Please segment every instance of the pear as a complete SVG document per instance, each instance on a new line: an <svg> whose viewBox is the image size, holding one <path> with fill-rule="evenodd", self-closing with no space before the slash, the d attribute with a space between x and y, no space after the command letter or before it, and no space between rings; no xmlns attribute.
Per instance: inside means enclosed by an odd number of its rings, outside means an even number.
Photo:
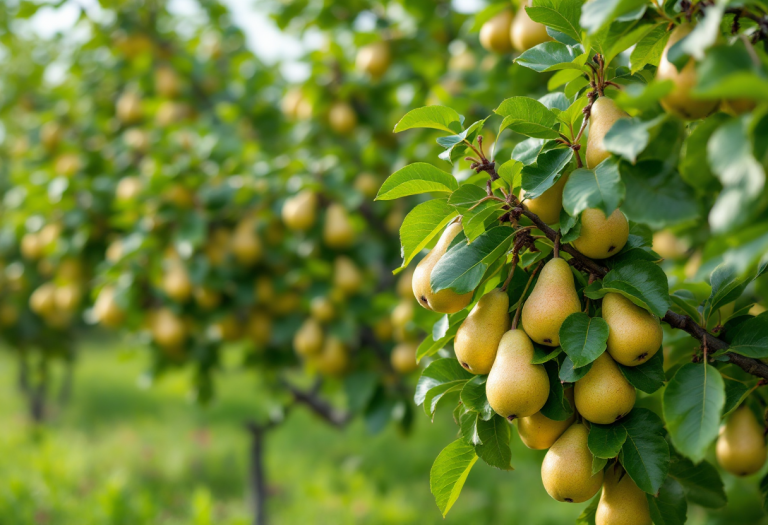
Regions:
<svg viewBox="0 0 768 525"><path fill-rule="evenodd" d="M162 287L167 296L176 301L183 302L190 298L192 291L192 285L187 272L181 264L173 263L163 277Z"/></svg>
<svg viewBox="0 0 768 525"><path fill-rule="evenodd" d="M512 50L512 43L510 38L510 34L513 16L511 11L505 10L484 23L480 30L479 39L481 44L486 50L497 53L506 53Z"/></svg>
<svg viewBox="0 0 768 525"><path fill-rule="evenodd" d="M576 409L584 418L593 423L602 424L610 424L627 415L633 408L636 397L636 390L627 380L608 353L604 353L592 363L591 370L574 384L574 397Z"/></svg>
<svg viewBox="0 0 768 525"><path fill-rule="evenodd" d="M221 303L221 294L217 291L208 287L197 287L194 291L194 297L195 301L200 308L204 310L213 310Z"/></svg>
<svg viewBox="0 0 768 525"><path fill-rule="evenodd" d="M454 343L454 349L457 357L462 366L473 374L488 374L491 370L502 336L510 329L509 302L509 295L500 288L496 288L482 297L472 309L457 331Z"/></svg>
<svg viewBox="0 0 768 525"><path fill-rule="evenodd" d="M330 126L333 131L339 134L345 135L350 133L357 127L357 115L351 106L345 102L336 102L330 108L328 117Z"/></svg>
<svg viewBox="0 0 768 525"><path fill-rule="evenodd" d="M231 232L226 228L220 227L217 228L211 233L210 238L204 248L204 252L212 266L219 266L224 263L229 253L229 249L231 245Z"/></svg>
<svg viewBox="0 0 768 525"><path fill-rule="evenodd" d="M377 79L381 77L388 69L391 63L391 53L388 43L384 41L378 41L360 48L356 57L356 68L360 71L369 74L372 78Z"/></svg>
<svg viewBox="0 0 768 525"><path fill-rule="evenodd" d="M290 291L279 294L275 297L274 301L269 304L272 312L280 316L289 314L295 312L300 306L301 302L301 298L296 292Z"/></svg>
<svg viewBox="0 0 768 525"><path fill-rule="evenodd" d="M587 209L582 212L581 221L581 230L579 238L572 243L575 248L587 257L594 259L604 259L618 253L627 242L629 234L629 227L626 217L618 208L606 219L604 212L600 209Z"/></svg>
<svg viewBox="0 0 768 525"><path fill-rule="evenodd" d="M666 111L684 119L697 120L705 117L717 109L719 101L713 100L693 99L691 93L697 83L697 78L694 59L690 58L683 68L679 72L674 64L668 60L668 53L671 47L692 31L693 27L689 24L683 24L675 29L671 34L663 51L656 75L657 80L671 80L674 85L672 92L661 99L660 103Z"/></svg>
<svg viewBox="0 0 768 525"><path fill-rule="evenodd" d="M155 88L159 95L168 98L173 98L179 95L181 90L181 84L179 79L174 70L167 66L162 66L155 70Z"/></svg>
<svg viewBox="0 0 768 525"><path fill-rule="evenodd" d="M391 320L387 317L383 317L378 320L374 323L372 327L374 334L379 341L388 341L392 339L394 329Z"/></svg>
<svg viewBox="0 0 768 525"><path fill-rule="evenodd" d="M637 306L622 295L617 293L609 293L603 298L602 309L602 316L608 325L610 330L607 342L607 351L616 362L626 366L636 366L642 364L655 355L661 346L663 333L658 318L646 310Z"/></svg>
<svg viewBox="0 0 768 525"><path fill-rule="evenodd" d="M568 174L563 174L554 185L537 198L525 200L525 204L528 209L539 217L547 224L554 224L559 222L564 187L568 179ZM520 196L521 200L525 198L525 191L521 189Z"/></svg>
<svg viewBox="0 0 768 525"><path fill-rule="evenodd" d="M566 430L557 440L548 451L542 463L541 474L543 485L550 496L559 502L579 503L589 500L597 493L603 483L603 472L601 471L593 475L592 470L593 457L588 447L588 436L589 432L583 424L576 423Z"/></svg>
<svg viewBox="0 0 768 525"><path fill-rule="evenodd" d="M105 286L99 293L94 305L94 315L98 322L108 327L113 328L118 327L124 321L125 313L118 304L116 298L116 292L113 286Z"/></svg>
<svg viewBox="0 0 768 525"><path fill-rule="evenodd" d="M45 149L50 150L48 151L55 149L61 141L63 134L63 128L57 121L48 121L41 127L40 134L40 140Z"/></svg>
<svg viewBox="0 0 768 525"><path fill-rule="evenodd" d="M363 282L363 277L361 272L352 260L345 256L338 256L334 262L334 269L333 280L335 287L345 295L354 295L361 289Z"/></svg>
<svg viewBox="0 0 768 525"><path fill-rule="evenodd" d="M317 196L312 190L305 190L286 200L282 209L282 219L288 229L299 231L304 231L312 227L316 219L317 209Z"/></svg>
<svg viewBox="0 0 768 525"><path fill-rule="evenodd" d="M522 309L522 326L531 339L537 343L555 347L560 345L559 332L560 328L565 319L570 315L581 311L581 304L575 288L574 277L567 262L560 258L554 258L544 265L537 282Z"/></svg>
<svg viewBox="0 0 768 525"><path fill-rule="evenodd" d="M272 320L270 316L264 312L256 310L249 314L247 323L245 328L246 334L257 346L264 346L270 341L272 332Z"/></svg>
<svg viewBox="0 0 768 525"><path fill-rule="evenodd" d="M766 448L763 425L759 424L751 409L745 405L736 410L721 429L716 448L717 459L720 466L728 472L737 476L747 476L759 472L766 461Z"/></svg>
<svg viewBox="0 0 768 525"><path fill-rule="evenodd" d="M0 326L5 327L9 327L14 325L18 322L19 316L19 310L15 305L6 303L2 303L0 306Z"/></svg>
<svg viewBox="0 0 768 525"><path fill-rule="evenodd" d="M320 325L314 318L307 318L295 334L293 340L294 349L299 356L306 357L316 355L321 351L323 344L323 333Z"/></svg>
<svg viewBox="0 0 768 525"><path fill-rule="evenodd" d="M31 310L39 315L44 316L52 313L56 307L55 301L56 287L53 283L47 282L38 287L30 296L29 303Z"/></svg>
<svg viewBox="0 0 768 525"><path fill-rule="evenodd" d="M415 342L403 342L395 346L392 351L390 358L393 369L401 374L409 374L418 368L418 364L416 360L416 352L419 344Z"/></svg>
<svg viewBox="0 0 768 525"><path fill-rule="evenodd" d="M135 199L140 195L143 185L141 179L135 176L126 176L119 181L116 188L115 196L118 201L130 201Z"/></svg>
<svg viewBox="0 0 768 525"><path fill-rule="evenodd" d="M669 259L673 260L681 258L687 253L688 246L669 230L662 230L654 233L652 241L653 251L665 259Z"/></svg>
<svg viewBox="0 0 768 525"><path fill-rule="evenodd" d="M210 331L216 340L229 341L229 342L238 340L242 334L242 328L236 316L229 314L217 320L211 327Z"/></svg>
<svg viewBox="0 0 768 525"><path fill-rule="evenodd" d="M365 197L372 200L377 195L380 185L379 179L375 175L368 173L362 173L354 180L354 188L358 191Z"/></svg>
<svg viewBox="0 0 768 525"><path fill-rule="evenodd" d="M570 417L563 421L558 421L550 419L540 412L517 420L518 433L522 441L529 449L542 450L550 448L557 440L572 424L575 421L576 415L575 411ZM573 388L567 388L565 393L572 407L574 406L573 395Z"/></svg>
<svg viewBox="0 0 768 525"><path fill-rule="evenodd" d="M142 118L143 114L141 103L141 99L138 94L129 91L123 94L118 100L116 106L116 112L119 119L127 124L138 122Z"/></svg>
<svg viewBox="0 0 768 525"><path fill-rule="evenodd" d="M516 51L523 52L542 43L553 40L546 31L546 26L532 20L525 9L525 5L531 5L528 1L516 14L512 23L510 32L511 42L513 47Z"/></svg>
<svg viewBox="0 0 768 525"><path fill-rule="evenodd" d="M256 225L254 219L250 218L244 220L236 227L231 239L230 251L238 262L244 266L251 266L260 260L263 251L261 242L256 232Z"/></svg>
<svg viewBox="0 0 768 525"><path fill-rule="evenodd" d="M339 203L333 203L327 208L323 232L323 240L326 245L335 249L342 249L347 248L352 245L355 239L355 233L346 210Z"/></svg>
<svg viewBox="0 0 768 525"><path fill-rule="evenodd" d="M413 284L413 269L408 269L403 272L397 282L396 286L396 290L399 296L404 299L411 299L413 294L412 290Z"/></svg>
<svg viewBox="0 0 768 525"><path fill-rule="evenodd" d="M42 256L45 248L38 234L34 233L27 233L22 237L20 247L20 252L25 259L32 260L37 260Z"/></svg>
<svg viewBox="0 0 768 525"><path fill-rule="evenodd" d="M652 525L648 501L645 493L641 490L624 470L616 465L608 468L604 476L604 482L602 494L596 512L595 525Z"/></svg>
<svg viewBox="0 0 768 525"><path fill-rule="evenodd" d="M517 418L532 416L541 410L549 397L550 386L547 373L542 365L531 364L534 352L533 344L525 332L518 328L505 333L501 339L496 356L486 382L486 395L489 403L495 412L511 421Z"/></svg>
<svg viewBox="0 0 768 525"><path fill-rule="evenodd" d="M600 97L592 105L589 122L589 133L587 142L586 159L586 164L588 168L592 169L612 155L604 146L604 138L615 122L621 118L630 117L627 113L620 109L612 99L605 97Z"/></svg>
<svg viewBox="0 0 768 525"><path fill-rule="evenodd" d="M77 283L68 283L57 287L54 294L54 298L55 308L59 311L71 313L75 311L79 306L82 298L82 291L81 286Z"/></svg>
<svg viewBox="0 0 768 525"><path fill-rule="evenodd" d="M254 293L257 303L264 305L268 305L276 298L276 294L272 280L268 277L264 276L259 276L256 280L254 287Z"/></svg>
<svg viewBox="0 0 768 525"><path fill-rule="evenodd" d="M183 343L186 338L186 327L182 319L175 314L168 308L161 308L154 314L151 325L151 330L154 341L163 348L170 349L176 349Z"/></svg>
<svg viewBox="0 0 768 525"><path fill-rule="evenodd" d="M463 230L460 222L454 222L447 227L434 247L419 263L414 271L412 282L413 293L420 305L427 309L442 313L455 313L465 308L471 301L473 293L459 294L449 289L445 289L435 293L432 290L430 281L432 270L446 252L452 240Z"/></svg>
<svg viewBox="0 0 768 525"><path fill-rule="evenodd" d="M341 341L335 336L329 336L326 340L319 355L313 356L310 361L314 368L323 375L336 377L342 375L348 367L349 363L349 357L347 349Z"/></svg>
<svg viewBox="0 0 768 525"><path fill-rule="evenodd" d="M326 323L332 320L335 316L336 312L333 303L328 297L322 296L317 296L312 299L310 303L310 312L313 318L322 323Z"/></svg>
<svg viewBox="0 0 768 525"><path fill-rule="evenodd" d="M743 114L754 110L757 105L756 101L748 99L726 99L721 102L720 106L720 110L732 116L739 116Z"/></svg>

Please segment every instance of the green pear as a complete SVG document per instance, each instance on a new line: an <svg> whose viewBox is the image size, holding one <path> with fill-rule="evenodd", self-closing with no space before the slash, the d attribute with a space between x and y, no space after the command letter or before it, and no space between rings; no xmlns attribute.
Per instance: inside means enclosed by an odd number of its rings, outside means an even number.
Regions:
<svg viewBox="0 0 768 525"><path fill-rule="evenodd" d="M577 411L590 422L600 424L609 424L620 419L628 414L633 408L636 397L635 388L629 383L608 353L604 353L594 361L591 368L587 374L576 382L574 386L574 398Z"/></svg>
<svg viewBox="0 0 768 525"><path fill-rule="evenodd" d="M728 472L737 476L747 476L758 472L763 466L766 460L766 448L763 425L759 424L751 409L745 405L736 410L721 429L716 448L717 460L721 467Z"/></svg>
<svg viewBox="0 0 768 525"><path fill-rule="evenodd" d="M328 208L326 212L323 234L324 243L331 248L340 249L346 248L352 245L355 239L355 232L346 210L339 203L333 203Z"/></svg>
<svg viewBox="0 0 768 525"><path fill-rule="evenodd" d="M540 412L528 417L521 418L517 420L518 433L522 441L528 448L536 450L542 450L550 448L557 440L572 424L575 420L576 414L574 409L574 413L568 418L562 421L551 420ZM566 395L572 407L574 406L573 395L573 388L569 388L565 390Z"/></svg>
<svg viewBox="0 0 768 525"><path fill-rule="evenodd" d="M345 256L338 256L334 261L333 283L336 288L346 295L354 295L360 290L363 284L363 275L356 265L353 260Z"/></svg>
<svg viewBox="0 0 768 525"><path fill-rule="evenodd" d="M697 78L694 59L690 58L683 68L679 72L675 65L668 60L668 53L671 47L692 31L693 27L689 24L683 24L675 29L671 34L663 51L657 70L656 79L661 80L671 80L674 85L673 90L660 101L663 108L670 113L684 119L695 120L703 118L710 114L718 107L719 101L713 100L693 99L691 93L697 83Z"/></svg>
<svg viewBox="0 0 768 525"><path fill-rule="evenodd" d="M581 221L581 230L579 238L572 243L575 248L587 257L594 259L604 259L620 252L628 240L629 232L629 226L626 218L618 208L606 219L604 212L600 209L587 209L582 212Z"/></svg>
<svg viewBox="0 0 768 525"><path fill-rule="evenodd" d="M296 195L287 199L284 204L281 213L284 224L291 230L304 231L312 227L316 218L317 200L317 196L312 190L304 190Z"/></svg>
<svg viewBox="0 0 768 525"><path fill-rule="evenodd" d="M592 105L589 122L589 133L587 142L586 159L586 164L588 168L592 169L612 155L604 146L604 137L618 119L629 117L627 113L620 109L612 99L605 97L600 97Z"/></svg>
<svg viewBox="0 0 768 525"><path fill-rule="evenodd" d="M558 223L562 206L563 189L568 179L569 174L563 174L554 185L537 198L525 200L525 204L528 209L539 217L547 224L553 224ZM521 189L520 198L521 200L525 198L525 192Z"/></svg>
<svg viewBox="0 0 768 525"><path fill-rule="evenodd" d="M566 430L548 451L542 463L541 474L543 485L550 496L559 502L579 503L589 500L597 493L603 483L603 472L601 471L593 475L592 470L593 457L588 447L588 429L582 424L576 423Z"/></svg>
<svg viewBox="0 0 768 525"><path fill-rule="evenodd" d="M297 354L303 357L309 357L319 354L322 348L324 340L322 328L317 320L313 318L308 318L295 333L293 340L293 345Z"/></svg>
<svg viewBox="0 0 768 525"><path fill-rule="evenodd" d="M617 293L609 293L603 298L602 309L602 316L610 328L607 344L607 351L615 361L626 366L636 366L642 364L655 355L661 346L663 334L658 317L637 306L622 295Z"/></svg>
<svg viewBox="0 0 768 525"><path fill-rule="evenodd" d="M549 395L550 387L548 376L543 365L531 364L534 352L533 344L525 332L518 328L505 333L501 339L496 356L486 382L486 395L490 405L496 413L512 421L518 418L531 416L539 412L546 402Z"/></svg>
<svg viewBox="0 0 768 525"><path fill-rule="evenodd" d="M474 374L488 374L491 370L501 338L510 327L509 306L509 298L507 292L497 288L482 297L472 309L457 331L454 344L454 350L459 361L463 367Z"/></svg>
<svg viewBox="0 0 768 525"><path fill-rule="evenodd" d="M530 2L525 2L515 16L511 26L510 33L511 42L513 47L516 51L523 52L542 43L553 40L546 31L546 26L532 20L526 11L525 5L530 5Z"/></svg>
<svg viewBox="0 0 768 525"><path fill-rule="evenodd" d="M534 288L524 305L522 311L522 326L531 339L537 343L555 347L560 345L559 330L564 320L570 315L581 311L581 304L575 289L574 277L567 262L560 258L554 258L545 264Z"/></svg>
<svg viewBox="0 0 768 525"><path fill-rule="evenodd" d="M641 490L624 470L617 465L608 468L604 475L604 482L602 494L596 512L595 525L652 525L648 501L645 493Z"/></svg>
<svg viewBox="0 0 768 525"><path fill-rule="evenodd" d="M458 294L447 288L436 293L432 291L430 282L432 270L446 252L451 242L462 230L462 224L456 221L446 228L435 247L421 260L414 271L412 282L413 293L420 305L427 309L442 313L455 313L465 308L471 301L474 292L469 292L465 294Z"/></svg>
<svg viewBox="0 0 768 525"><path fill-rule="evenodd" d="M512 48L512 44L510 38L510 33L513 16L511 11L505 10L483 24L480 31L479 38L481 44L486 50L497 53L504 53L509 52Z"/></svg>

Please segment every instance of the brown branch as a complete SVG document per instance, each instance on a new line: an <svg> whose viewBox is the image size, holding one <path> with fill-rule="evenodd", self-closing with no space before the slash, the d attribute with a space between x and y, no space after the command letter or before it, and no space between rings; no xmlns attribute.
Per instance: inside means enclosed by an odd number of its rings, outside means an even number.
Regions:
<svg viewBox="0 0 768 525"><path fill-rule="evenodd" d="M317 383L315 387L310 391L304 391L299 389L286 380L281 378L281 382L291 395L294 401L305 406L328 423L339 428L343 427L351 420L351 414L339 411L317 395L320 383Z"/></svg>

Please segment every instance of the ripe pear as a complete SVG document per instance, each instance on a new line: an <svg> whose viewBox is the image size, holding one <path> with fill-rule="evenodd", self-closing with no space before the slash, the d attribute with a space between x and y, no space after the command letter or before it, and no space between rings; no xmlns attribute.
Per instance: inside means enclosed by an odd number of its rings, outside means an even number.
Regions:
<svg viewBox="0 0 768 525"><path fill-rule="evenodd" d="M286 93L281 102L281 108L286 117L290 119L299 119L304 120L310 118L313 110L311 102L304 96L300 88L293 88Z"/></svg>
<svg viewBox="0 0 768 525"><path fill-rule="evenodd" d="M294 335L293 342L294 349L299 356L306 357L318 354L321 350L323 345L323 332L319 323L314 318L307 318Z"/></svg>
<svg viewBox="0 0 768 525"><path fill-rule="evenodd" d="M82 291L81 286L77 283L68 283L60 286L56 287L54 295L55 308L62 312L72 313L79 307L82 297Z"/></svg>
<svg viewBox="0 0 768 525"><path fill-rule="evenodd" d="M717 108L719 101L713 100L693 99L691 93L697 83L697 78L694 59L690 58L683 68L679 72L675 65L668 60L668 53L671 47L692 31L693 27L689 24L684 24L677 27L671 34L663 51L656 75L657 80L671 80L674 86L672 92L661 99L660 103L666 111L684 119L695 120L703 118L710 114Z"/></svg>
<svg viewBox="0 0 768 525"><path fill-rule="evenodd" d="M304 190L293 197L286 199L282 209L282 217L285 224L290 230L304 231L312 227L315 223L317 211L317 196L312 190Z"/></svg>
<svg viewBox="0 0 768 525"><path fill-rule="evenodd" d="M56 307L55 302L55 298L56 286L51 282L47 282L38 287L30 296L29 303L31 310L39 315L44 316L52 313Z"/></svg>
<svg viewBox="0 0 768 525"><path fill-rule="evenodd" d="M272 318L266 313L259 310L254 310L249 314L247 323L245 328L247 336L257 345L261 346L265 345L270 341L272 333Z"/></svg>
<svg viewBox="0 0 768 525"><path fill-rule="evenodd" d="M413 299L402 299L392 311L391 318L392 325L397 328L404 328L413 320L415 313L413 303Z"/></svg>
<svg viewBox="0 0 768 525"><path fill-rule="evenodd" d="M330 107L328 118L331 129L335 132L343 135L351 133L357 127L357 115L351 106L345 102L336 102Z"/></svg>
<svg viewBox="0 0 768 525"><path fill-rule="evenodd" d="M167 296L176 301L183 302L189 299L192 293L192 284L185 268L181 264L173 263L166 272L163 278L162 287Z"/></svg>
<svg viewBox="0 0 768 525"><path fill-rule="evenodd" d="M117 117L126 124L130 124L140 121L143 115L141 104L141 99L138 94L129 91L123 94L117 101L116 108Z"/></svg>
<svg viewBox="0 0 768 525"><path fill-rule="evenodd" d="M579 503L589 500L597 493L603 482L603 472L601 471L593 475L592 470L593 457L588 447L588 436L589 432L583 424L576 423L566 430L557 440L548 451L542 463L541 474L543 485L550 496L559 502Z"/></svg>
<svg viewBox="0 0 768 525"><path fill-rule="evenodd" d="M766 448L764 432L764 426L759 423L750 408L745 405L736 410L721 429L716 448L717 459L720 466L728 472L737 476L746 476L759 472L766 461Z"/></svg>
<svg viewBox="0 0 768 525"><path fill-rule="evenodd" d="M334 262L334 273L333 278L334 286L338 289L345 295L353 295L361 289L363 282L363 277L361 272L352 260L345 256L338 256Z"/></svg>
<svg viewBox="0 0 768 525"><path fill-rule="evenodd" d="M317 296L312 299L310 303L310 313L316 320L322 323L326 323L332 320L336 316L335 308L332 301L327 296Z"/></svg>
<svg viewBox="0 0 768 525"><path fill-rule="evenodd" d="M627 415L633 408L636 397L636 390L627 380L608 353L604 353L592 363L591 370L574 384L574 397L576 409L584 418L593 423L602 424L610 424Z"/></svg>
<svg viewBox="0 0 768 525"><path fill-rule="evenodd" d="M25 259L32 260L37 260L43 255L44 247L37 233L27 233L22 237L20 247L20 252Z"/></svg>
<svg viewBox="0 0 768 525"><path fill-rule="evenodd" d="M401 273L396 284L396 289L397 293L401 298L406 299L411 299L413 295L412 289L413 287L413 275L414 273L412 268L409 268Z"/></svg>
<svg viewBox="0 0 768 525"><path fill-rule="evenodd" d="M324 343L320 354L312 357L310 361L316 370L324 375L336 377L342 375L348 367L349 363L349 357L347 349L341 341L335 336L329 336Z"/></svg>
<svg viewBox="0 0 768 525"><path fill-rule="evenodd" d="M686 244L682 241L669 230L662 230L654 233L652 243L653 251L665 259L673 259L671 260L682 258L686 253L688 248Z"/></svg>
<svg viewBox="0 0 768 525"><path fill-rule="evenodd" d="M608 325L610 330L607 342L607 351L616 362L626 366L636 366L642 364L655 355L661 346L663 333L658 318L646 310L637 306L622 295L617 293L609 293L603 298L602 309L602 316Z"/></svg>
<svg viewBox="0 0 768 525"><path fill-rule="evenodd" d="M204 310L213 310L221 303L221 294L217 291L211 288L203 286L195 288L194 293L194 298L197 305Z"/></svg>
<svg viewBox="0 0 768 525"><path fill-rule="evenodd" d="M615 465L608 468L604 476L604 482L602 494L596 512L595 525L652 525L648 501L645 493L641 490L624 470Z"/></svg>
<svg viewBox="0 0 768 525"><path fill-rule="evenodd" d="M138 197L141 192L143 185L141 179L135 176L125 176L118 183L115 192L116 199L120 201L129 201Z"/></svg>
<svg viewBox="0 0 768 525"><path fill-rule="evenodd" d="M587 209L582 212L581 221L581 232L579 238L572 243L575 248L583 254L592 259L604 259L618 253L627 242L629 234L629 226L626 218L619 208L615 210L607 220L604 213L601 209Z"/></svg>
<svg viewBox="0 0 768 525"><path fill-rule="evenodd" d="M263 250L261 242L256 232L256 225L254 219L245 219L236 227L231 239L230 250L240 264L244 266L251 266L261 259Z"/></svg>
<svg viewBox="0 0 768 525"><path fill-rule="evenodd" d="M155 70L155 88L159 95L166 98L173 98L179 95L181 88L181 84L179 78L173 69L167 66L162 66Z"/></svg>
<svg viewBox="0 0 768 525"><path fill-rule="evenodd" d="M516 51L523 52L540 44L552 40L546 30L546 26L532 20L526 11L525 5L530 5L530 2L526 2L516 14L512 23L510 33L511 42L513 47Z"/></svg>
<svg viewBox="0 0 768 525"><path fill-rule="evenodd" d="M372 78L377 79L381 77L388 69L391 63L391 54L389 44L384 41L379 41L367 45L359 49L356 58L356 68L360 71L369 74Z"/></svg>
<svg viewBox="0 0 768 525"><path fill-rule="evenodd" d="M572 424L575 421L576 415L575 409L574 412L570 417L563 421L558 421L550 419L540 412L517 420L518 433L522 441L529 449L542 450L550 448L557 440ZM565 390L565 394L572 407L574 406L573 395L573 388L569 388Z"/></svg>
<svg viewBox="0 0 768 525"><path fill-rule="evenodd" d="M570 315L581 311L581 304L575 288L574 277L567 262L560 258L552 258L542 269L536 285L524 305L522 311L522 326L531 339L537 343L555 347L560 345L559 332L560 328L565 319Z"/></svg>
<svg viewBox="0 0 768 525"><path fill-rule="evenodd" d="M474 374L487 374L491 371L501 339L510 328L509 303L509 295L500 288L496 288L483 296L472 309L457 331L454 343L454 350L461 365L467 370Z"/></svg>
<svg viewBox="0 0 768 525"><path fill-rule="evenodd" d="M63 153L56 158L54 165L54 169L57 175L60 175L69 178L73 177L80 169L82 165L79 155L76 153Z"/></svg>
<svg viewBox="0 0 768 525"><path fill-rule="evenodd" d="M368 173L362 173L355 178L354 185L355 189L361 193L365 198L372 199L376 196L380 186L380 181L375 175Z"/></svg>
<svg viewBox="0 0 768 525"><path fill-rule="evenodd" d="M525 204L528 209L537 215L547 224L554 224L559 222L564 187L568 179L568 174L563 174L554 185L537 198L525 200ZM521 189L520 196L521 200L525 198L525 191Z"/></svg>
<svg viewBox="0 0 768 525"><path fill-rule="evenodd" d="M618 119L622 118L629 117L627 113L620 109L613 100L607 97L600 97L592 105L589 123L589 131L586 154L586 164L588 168L592 169L612 155L604 146L604 137Z"/></svg>
<svg viewBox="0 0 768 525"><path fill-rule="evenodd" d="M486 383L486 395L489 403L495 412L510 421L519 418L531 416L539 412L546 402L549 395L550 385L547 373L542 365L531 364L534 352L533 344L525 332L519 329L507 331L502 337Z"/></svg>
<svg viewBox="0 0 768 525"><path fill-rule="evenodd" d="M420 305L429 310L444 313L455 313L465 308L471 301L474 292L459 294L449 289L445 289L435 293L432 290L430 281L432 270L446 252L453 239L462 231L461 223L455 222L447 227L434 247L419 263L414 271L412 282L413 293Z"/></svg>
<svg viewBox="0 0 768 525"><path fill-rule="evenodd" d="M337 203L333 203L327 208L323 232L323 240L326 245L335 249L342 249L347 248L353 244L355 239L355 232L348 215L344 207Z"/></svg>
<svg viewBox="0 0 768 525"><path fill-rule="evenodd" d="M160 346L167 349L176 349L185 341L187 333L187 329L183 320L168 308L161 308L154 314L151 325L151 331L154 341Z"/></svg>
<svg viewBox="0 0 768 525"><path fill-rule="evenodd" d="M486 50L497 53L506 53L512 50L512 43L510 37L513 15L511 11L505 10L483 24L480 31L479 38L481 44Z"/></svg>
<svg viewBox="0 0 768 525"><path fill-rule="evenodd" d="M118 304L115 296L116 294L114 287L106 286L100 292L94 305L94 315L98 322L110 328L115 328L121 325L125 317L125 313Z"/></svg>
<svg viewBox="0 0 768 525"><path fill-rule="evenodd" d="M390 356L391 364L394 370L402 374L409 374L418 368L418 364L416 360L416 354L419 344L415 342L403 342L394 347Z"/></svg>

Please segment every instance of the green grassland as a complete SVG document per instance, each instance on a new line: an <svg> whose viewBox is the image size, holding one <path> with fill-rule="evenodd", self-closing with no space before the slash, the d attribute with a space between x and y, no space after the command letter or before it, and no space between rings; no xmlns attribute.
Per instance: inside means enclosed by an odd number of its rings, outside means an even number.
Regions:
<svg viewBox="0 0 768 525"><path fill-rule="evenodd" d="M168 376L149 388L140 387L145 355L136 345L93 342L86 345L78 362L71 399L63 408L53 408L46 426L39 430L29 425L24 404L16 389L16 365L5 351L0 356L0 525L244 525L250 523L247 477L248 437L242 425L270 408L256 375L241 371L233 364L219 376L216 401L204 408L189 400L189 375L183 372ZM502 472L477 463L459 500L444 521L436 507L429 490L429 469L436 455L456 434L447 410L432 423L418 411L413 434L405 438L391 428L377 435L369 435L359 420L342 431L333 430L305 410L292 411L284 424L269 434L266 463L270 496L268 510L272 524L506 524L553 525L573 523L584 505L557 504L548 497L540 483L539 468L542 452L527 451L516 436L512 439L514 472ZM731 487L730 498L743 500L750 517L740 513L739 523L765 523L754 483ZM734 523L727 512L706 522L698 508L689 510L693 523L721 524Z"/></svg>

